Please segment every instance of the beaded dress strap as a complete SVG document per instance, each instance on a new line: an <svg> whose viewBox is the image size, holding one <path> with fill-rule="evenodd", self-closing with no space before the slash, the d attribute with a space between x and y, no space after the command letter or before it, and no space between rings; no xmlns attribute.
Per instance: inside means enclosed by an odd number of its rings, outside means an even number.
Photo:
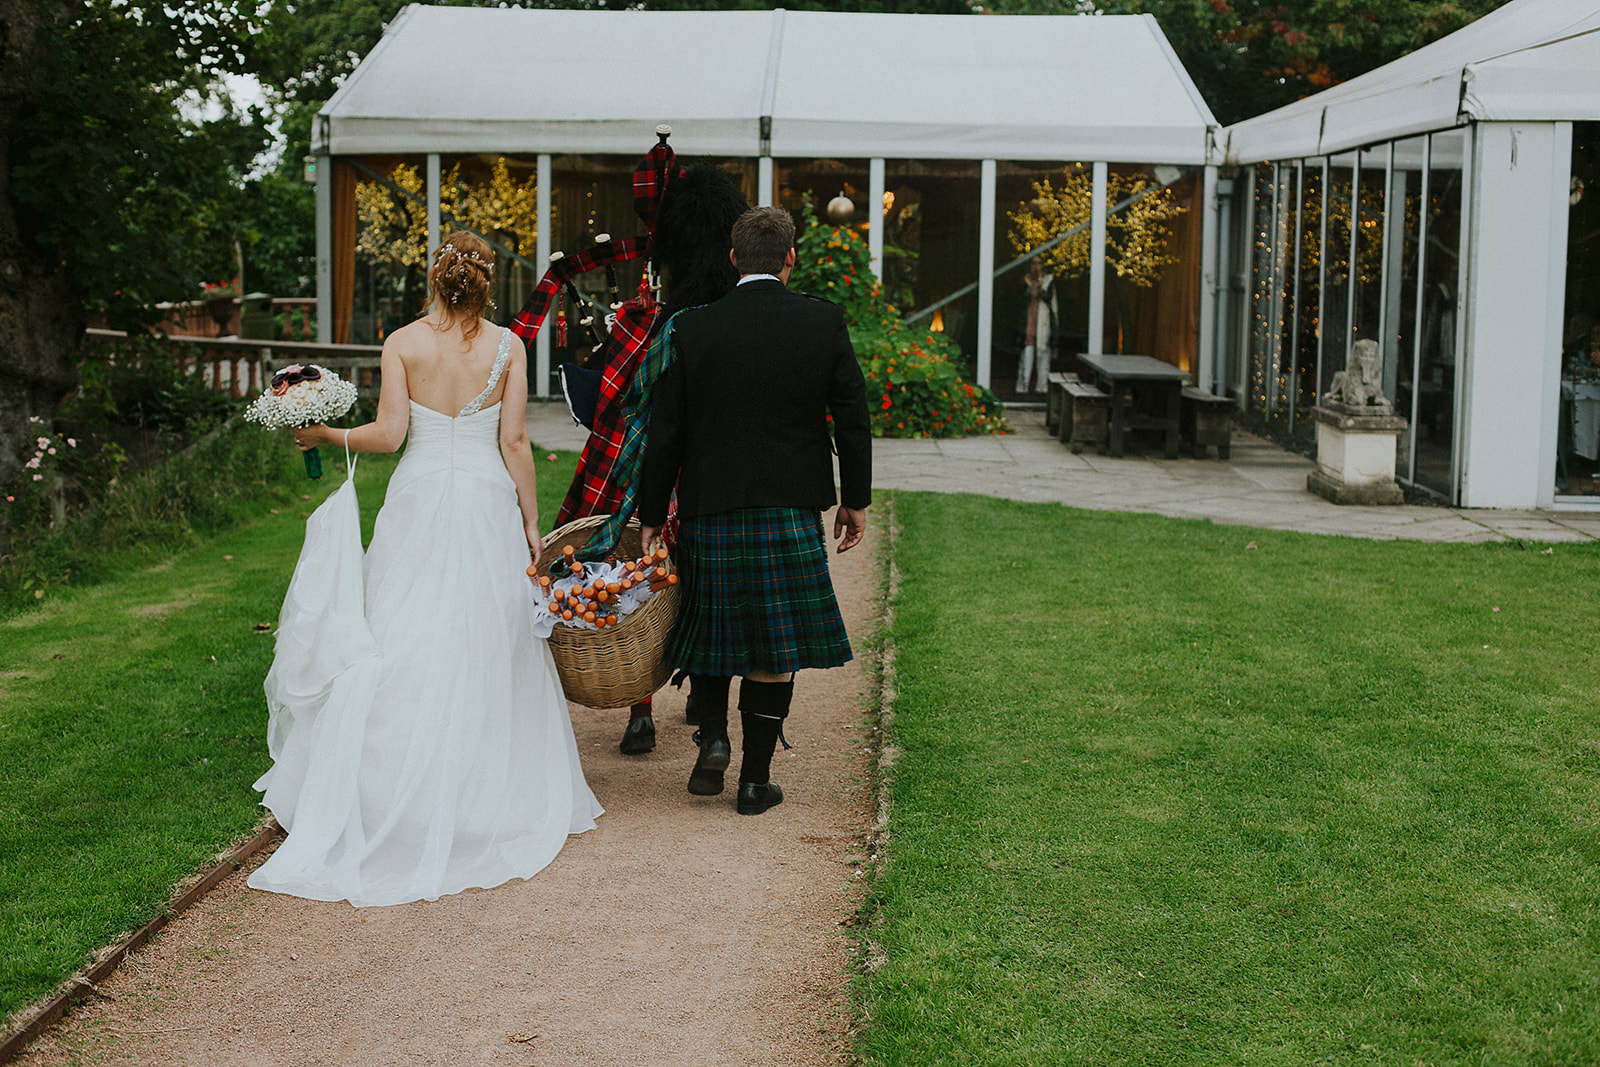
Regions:
<svg viewBox="0 0 1600 1067"><path fill-rule="evenodd" d="M502 333L497 352L497 356L485 389L461 410L458 417L463 417L479 413L485 402L495 389L504 371L509 359L512 334L507 327Z"/></svg>

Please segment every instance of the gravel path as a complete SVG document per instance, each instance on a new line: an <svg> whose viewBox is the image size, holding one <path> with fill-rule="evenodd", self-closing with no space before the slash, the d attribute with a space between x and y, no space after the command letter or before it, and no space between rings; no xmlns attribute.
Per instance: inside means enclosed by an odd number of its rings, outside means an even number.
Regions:
<svg viewBox="0 0 1600 1067"><path fill-rule="evenodd" d="M133 1062L142 1065L382 1065L545 1064L805 1067L846 1062L848 1028L849 921L860 900L859 866L870 817L870 652L879 593L878 539L871 530L863 546L833 558L835 585L859 659L843 668L801 674L788 733L795 749L774 759L773 776L785 789L786 803L759 817L737 817L732 786L717 798L692 798L683 787L695 755L679 691L667 689L657 702L658 748L646 757L622 757L615 748L626 713L571 709L589 781L607 810L595 831L572 839L554 863L533 879L417 904L362 910L252 891L239 873L178 920L103 985L104 997L76 1010L16 1061L31 1066Z"/></svg>

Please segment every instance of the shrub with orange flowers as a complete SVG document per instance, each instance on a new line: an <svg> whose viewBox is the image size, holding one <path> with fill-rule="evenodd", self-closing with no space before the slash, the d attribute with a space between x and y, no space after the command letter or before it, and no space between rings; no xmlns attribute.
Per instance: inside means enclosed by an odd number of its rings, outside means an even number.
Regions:
<svg viewBox="0 0 1600 1067"><path fill-rule="evenodd" d="M874 435L889 437L940 437L1009 432L1000 403L990 390L965 380L958 369L961 359L957 346L940 333L908 325L887 298L871 270L869 249L860 234L847 226L834 227L817 220L809 200L803 205L797 239L797 262L789 283L793 289L837 302L844 308L854 348L862 367Z"/></svg>

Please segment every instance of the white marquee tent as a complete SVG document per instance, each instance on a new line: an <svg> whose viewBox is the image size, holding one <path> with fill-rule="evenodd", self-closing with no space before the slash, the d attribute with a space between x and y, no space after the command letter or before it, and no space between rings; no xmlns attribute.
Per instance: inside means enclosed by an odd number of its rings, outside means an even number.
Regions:
<svg viewBox="0 0 1600 1067"><path fill-rule="evenodd" d="M774 159L864 159L870 167L869 203L881 198L886 160L978 161L978 381L988 382L997 165L1001 162L1054 161L1093 163L1096 189L1095 239L1104 242L1106 174L1109 165L1203 167L1208 198L1215 179L1216 122L1152 16L948 16L785 11L663 12L409 6L403 10L317 118L312 149L323 158L427 156L433 191L440 155L471 153L538 156L540 195L551 186L549 165L554 156L637 154L653 142L657 124L670 123L675 149L689 156L740 157L756 161L758 202L773 202ZM336 313L319 319L325 341L341 308L349 308L348 266L332 267L330 253L347 193L335 204L330 166L318 172L319 298ZM1104 327L1104 263L1090 276L1089 350L1098 351ZM878 212L872 212L869 241L878 270L884 234ZM538 263L549 255L542 221ZM541 335L540 389L546 362Z"/></svg>
<svg viewBox="0 0 1600 1067"><path fill-rule="evenodd" d="M413 5L405 9L321 113L316 148L332 154L454 152L638 152L659 122L671 121L676 140L701 155L905 157L959 159L1072 159L1181 164L1204 164L1214 119L1151 16L1110 17L893 15L803 11L659 12L466 8Z"/></svg>
<svg viewBox="0 0 1600 1067"><path fill-rule="evenodd" d="M1514 0L1452 35L1351 81L1223 131L1223 155L1258 192L1237 197L1244 227L1223 226L1224 261L1265 272L1301 253L1292 220L1302 216L1291 182L1320 174L1324 190L1342 180L1341 196L1353 195L1352 173L1384 172L1385 204L1360 208L1367 227L1380 226L1386 236L1385 283L1396 298L1381 305L1375 332L1388 350L1402 337L1404 317L1441 293L1449 293L1437 314L1452 323L1447 428L1449 500L1468 506L1505 507L1596 506L1596 499L1566 501L1556 496L1558 454L1564 449L1563 315L1568 286L1568 214L1584 195L1573 169L1574 124L1600 121L1600 0ZM1415 244L1418 256L1449 246L1450 277L1402 294L1400 259L1417 218L1401 211L1408 190L1427 192L1430 166L1436 186L1453 184L1461 206L1448 208L1449 231ZM1247 338L1278 335L1251 323L1249 301L1241 301L1234 316L1225 307L1212 317L1245 341L1219 346L1248 356L1235 370L1266 363ZM1273 245L1251 254L1252 235L1265 219L1275 219ZM1342 319L1336 346L1347 351L1357 333L1355 319ZM1425 330L1410 331L1419 354Z"/></svg>

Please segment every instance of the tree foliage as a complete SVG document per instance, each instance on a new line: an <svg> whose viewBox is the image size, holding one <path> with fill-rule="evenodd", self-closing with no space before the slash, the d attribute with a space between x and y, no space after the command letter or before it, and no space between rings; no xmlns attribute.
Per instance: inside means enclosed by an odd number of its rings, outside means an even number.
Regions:
<svg viewBox="0 0 1600 1067"><path fill-rule="evenodd" d="M75 383L77 347L90 310L105 309L116 321L133 322L153 299L197 285L204 275L209 220L265 142L260 114L228 107L217 94L219 78L249 69L258 21L253 7L236 0L0 0L0 36L6 47L0 70L0 317L0 485L13 482L37 418L47 419ZM7 520L0 518L0 543L5 542Z"/></svg>
<svg viewBox="0 0 1600 1067"><path fill-rule="evenodd" d="M402 315L410 315L420 311L429 244L425 182L417 167L400 163L383 179L357 183L355 191L358 252L395 270L400 278ZM521 181L512 176L504 156L496 160L485 180L463 178L459 163L440 176L441 235L461 225L493 238L520 254L530 252L537 236L537 186L532 177Z"/></svg>
<svg viewBox="0 0 1600 1067"><path fill-rule="evenodd" d="M1011 14L1081 13L1091 10L1105 14L1153 14L1218 120L1225 125L1269 111L1369 71L1445 36L1504 4L1505 0L1181 0L985 0L984 9Z"/></svg>
<svg viewBox="0 0 1600 1067"><path fill-rule="evenodd" d="M357 215L357 251L376 260L404 267L421 267L427 254L426 207L418 201L425 198L424 180L416 166L403 164L395 167L388 177L395 189L376 181L358 183L355 192Z"/></svg>
<svg viewBox="0 0 1600 1067"><path fill-rule="evenodd" d="M238 240L246 266L244 283L247 291L260 291L275 296L306 296L315 294L315 198L313 186L304 180L302 154L284 157L278 167L245 182L223 206L229 209L214 220L214 260L230 252L230 241Z"/></svg>
<svg viewBox="0 0 1600 1067"><path fill-rule="evenodd" d="M124 313L199 280L206 222L266 142L261 114L233 109L217 92L219 77L249 69L251 36L257 28L252 6L232 0L181 3L168 0L91 0L50 5L35 40L40 75L19 112L7 151L11 195L22 240L61 264L85 305Z"/></svg>

